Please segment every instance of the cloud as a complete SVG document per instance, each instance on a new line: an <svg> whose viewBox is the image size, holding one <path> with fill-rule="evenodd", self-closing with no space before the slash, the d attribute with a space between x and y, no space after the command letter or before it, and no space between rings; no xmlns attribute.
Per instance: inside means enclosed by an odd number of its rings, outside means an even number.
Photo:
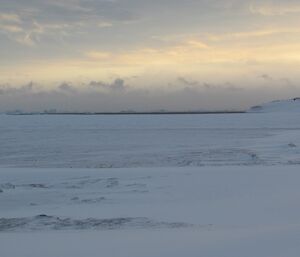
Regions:
<svg viewBox="0 0 300 257"><path fill-rule="evenodd" d="M20 16L14 13L0 13L0 32L2 32L5 34L10 35L14 35L18 34L23 33L22 22Z"/></svg>
<svg viewBox="0 0 300 257"><path fill-rule="evenodd" d="M273 81L273 79L270 75L266 74L263 74L258 77L260 78L267 81Z"/></svg>
<svg viewBox="0 0 300 257"><path fill-rule="evenodd" d="M96 25L100 28L106 28L111 27L114 25L112 23L108 22L100 22Z"/></svg>
<svg viewBox="0 0 300 257"><path fill-rule="evenodd" d="M1 30L3 31L11 33L16 33L23 32L23 31L22 27L18 26L19 25L4 24L0 24L0 32Z"/></svg>
<svg viewBox="0 0 300 257"><path fill-rule="evenodd" d="M64 92L71 93L76 93L77 91L72 85L66 82L64 82L58 86L58 89Z"/></svg>
<svg viewBox="0 0 300 257"><path fill-rule="evenodd" d="M35 45L36 43L40 41L40 37L44 34L46 34L47 30L52 29L62 29L60 28L54 28L48 27L38 23L37 21L26 18L21 18L21 16L16 14L0 14L0 31L5 32L9 39L11 39L21 44L31 46Z"/></svg>
<svg viewBox="0 0 300 257"><path fill-rule="evenodd" d="M34 91L35 87L37 87L37 85L32 82L30 82L26 84L19 87L14 87L9 84L0 85L0 95L4 96L7 95L19 95L32 94Z"/></svg>
<svg viewBox="0 0 300 257"><path fill-rule="evenodd" d="M216 41L225 41L232 40L236 41L237 40L242 41L244 40L255 39L255 40L273 36L277 36L281 34L288 34L293 35L297 33L300 33L300 29L299 28L291 27L272 27L268 28L260 29L240 32L228 33L210 34L206 35L207 40L209 40L213 42Z"/></svg>
<svg viewBox="0 0 300 257"><path fill-rule="evenodd" d="M300 94L300 89L296 87L288 87L287 84L280 80L276 81L271 87L266 84L258 86L248 85L248 87L243 87L230 82L218 83L197 81L187 77L182 77L172 81L172 87L156 87L144 89L127 85L123 79L117 78L111 82L91 81L81 84L67 82L63 82L51 88L44 87L40 84L31 82L18 87L7 84L0 85L0 111L14 110L18 109L26 111L42 111L45 109L56 109L59 111L71 111L112 112L125 110L144 111L155 111L163 109L170 111L178 111L233 110L241 110L246 109L251 106L276 99L292 98ZM246 80L243 84L247 84Z"/></svg>
<svg viewBox="0 0 300 257"><path fill-rule="evenodd" d="M258 74L275 74L279 77L288 78L296 84L300 81L300 76L297 68L300 62L300 32L297 15L292 14L298 12L297 1L287 0L260 1L224 0L190 0L186 1L172 0L50 0L10 0L1 2L0 11L0 36L1 44L0 77L3 82L10 81L11 85L20 84L30 80L43 81L49 85L57 82L55 89L57 94L72 95L71 90L84 91L76 82L84 82L88 92L100 91L109 95L131 91L135 87L152 91L154 87L166 87L170 83L177 88L183 88L213 91L219 87L226 87L225 81L231 81L237 88L246 87L243 78L252 76L253 86L269 84L263 78L258 79ZM67 83L69 87L59 88L57 81L73 81ZM134 76L140 77L131 81L125 79ZM123 78L118 82L110 81L113 78ZM252 13L249 12L250 3L252 7ZM279 83L275 78L273 83ZM286 86L287 82L280 82ZM226 88L230 91L230 85Z"/></svg>
<svg viewBox="0 0 300 257"><path fill-rule="evenodd" d="M187 79L183 77L179 77L177 80L181 83L188 86L195 86L199 85L199 82L197 81L193 81L187 80Z"/></svg>
<svg viewBox="0 0 300 257"><path fill-rule="evenodd" d="M0 13L0 22L6 22L17 23L21 23L21 19L19 15L14 13Z"/></svg>
<svg viewBox="0 0 300 257"><path fill-rule="evenodd" d="M129 86L125 85L125 81L123 79L117 78L111 83L105 83L101 81L91 81L89 84L90 87L95 88L106 89L114 91L124 91L128 89L128 87Z"/></svg>
<svg viewBox="0 0 300 257"><path fill-rule="evenodd" d="M186 44L191 46L195 48L202 49L206 49L210 47L205 43L201 41L197 40L188 40L186 43Z"/></svg>
<svg viewBox="0 0 300 257"><path fill-rule="evenodd" d="M250 5L250 10L252 13L261 15L266 16L282 16L292 14L299 14L300 12L300 4L298 3L281 2L278 3L274 2L276 3L258 4L254 5Z"/></svg>
<svg viewBox="0 0 300 257"><path fill-rule="evenodd" d="M57 0L52 0L45 3L49 6L51 6L57 8L57 10L61 10L61 9L66 11L77 12L89 13L91 10L88 8L84 8L86 7L81 6L80 1L75 0L67 0L63 1Z"/></svg>
<svg viewBox="0 0 300 257"><path fill-rule="evenodd" d="M236 91L245 90L241 87L238 87L233 84L229 82L228 82L221 84L215 84L206 82L202 82L195 80L190 80L183 77L179 77L177 80L179 83L185 85L185 90L195 90L193 89L200 90L216 90L216 91L220 90L224 90L229 92L232 91Z"/></svg>
<svg viewBox="0 0 300 257"><path fill-rule="evenodd" d="M127 86L126 87L125 83L123 79L116 79L113 83L109 85L109 89L110 88L113 90L119 91L123 91L126 90Z"/></svg>
<svg viewBox="0 0 300 257"><path fill-rule="evenodd" d="M88 58L99 60L103 60L108 59L112 57L112 53L99 51L90 51L85 54Z"/></svg>
<svg viewBox="0 0 300 257"><path fill-rule="evenodd" d="M285 85L290 88L295 88L293 89L297 88L295 84L288 78L281 78L279 79L280 83L283 83L281 84Z"/></svg>
<svg viewBox="0 0 300 257"><path fill-rule="evenodd" d="M41 42L46 43L46 39L50 39L56 41L62 41L66 38L70 39L77 35L99 30L100 29L112 27L115 20L116 22L131 21L135 16L125 6L121 6L118 1L94 0L84 1L86 0L67 0L63 1L51 0L38 1L26 0L23 1L11 0L3 5L3 10L8 10L8 12L1 12L0 6L0 30L4 31L7 35L8 39L13 40L21 44L29 46L35 46Z"/></svg>
<svg viewBox="0 0 300 257"><path fill-rule="evenodd" d="M293 82L292 83L291 79L285 77L283 78L276 78L268 74L262 74L258 76L259 78L264 80L264 81L272 84L273 85L279 84L280 85L284 86L288 88L297 88Z"/></svg>

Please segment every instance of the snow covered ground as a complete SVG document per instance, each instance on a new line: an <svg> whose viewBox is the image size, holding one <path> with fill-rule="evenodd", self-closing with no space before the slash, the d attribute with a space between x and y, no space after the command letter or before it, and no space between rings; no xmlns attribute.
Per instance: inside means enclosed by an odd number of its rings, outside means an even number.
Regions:
<svg viewBox="0 0 300 257"><path fill-rule="evenodd" d="M297 112L281 106L269 110L242 114L133 116L14 116L0 115L0 257L51 257L55 256L74 257L151 257L155 256L174 257L190 256L221 257L298 257L300 253L300 183L300 120Z"/></svg>
<svg viewBox="0 0 300 257"><path fill-rule="evenodd" d="M299 113L300 107L300 97L296 97L296 98L284 100L277 100L257 106L250 108L249 112L258 112L269 113L273 112L282 113Z"/></svg>
<svg viewBox="0 0 300 257"><path fill-rule="evenodd" d="M189 115L158 115L104 116L61 116L57 115L17 116L0 115L0 167L88 168L158 167L198 166L249 165L300 164L299 152L300 140L299 134L300 120L297 113L246 113L244 114Z"/></svg>
<svg viewBox="0 0 300 257"><path fill-rule="evenodd" d="M249 256L274 257L299 256L300 250L300 209L299 170L297 166L243 167L220 167L125 169L1 169L0 176L2 192L0 198L1 203L0 236L0 256L44 256L112 256L116 257L163 256Z"/></svg>

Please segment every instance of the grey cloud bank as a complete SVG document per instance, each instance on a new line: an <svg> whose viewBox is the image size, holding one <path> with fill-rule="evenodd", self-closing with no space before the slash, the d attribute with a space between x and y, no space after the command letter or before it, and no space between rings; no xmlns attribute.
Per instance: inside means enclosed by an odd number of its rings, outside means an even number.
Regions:
<svg viewBox="0 0 300 257"><path fill-rule="evenodd" d="M123 79L117 78L110 83L106 83L101 81L92 81L78 86L71 83L63 82L56 87L51 89L46 89L40 85L32 82L20 87L13 87L9 85L4 85L0 86L0 112L16 110L20 110L29 112L34 111L40 112L49 109L55 109L59 111L76 112L102 112L137 111L144 111L148 112L161 110L170 111L205 111L228 110L245 110L254 105L277 99L290 98L300 96L300 90L296 87L288 87L284 84L270 85L266 84L260 87L251 87L243 88L227 83L221 85L217 85L203 82L191 81L185 78L179 78L170 83L168 88L144 89L134 87L127 84Z"/></svg>

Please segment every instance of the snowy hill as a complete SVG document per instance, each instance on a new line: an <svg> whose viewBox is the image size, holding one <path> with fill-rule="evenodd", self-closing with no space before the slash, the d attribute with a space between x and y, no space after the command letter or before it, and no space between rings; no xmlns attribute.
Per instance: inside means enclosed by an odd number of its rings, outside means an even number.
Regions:
<svg viewBox="0 0 300 257"><path fill-rule="evenodd" d="M300 97L297 97L299 98L295 98L286 100L278 100L258 106L255 106L249 109L248 112L263 112L261 113L270 112L300 112Z"/></svg>

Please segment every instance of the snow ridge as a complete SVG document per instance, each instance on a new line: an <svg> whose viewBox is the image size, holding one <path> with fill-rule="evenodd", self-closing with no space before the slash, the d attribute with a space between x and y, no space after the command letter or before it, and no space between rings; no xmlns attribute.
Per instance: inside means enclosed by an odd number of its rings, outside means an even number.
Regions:
<svg viewBox="0 0 300 257"><path fill-rule="evenodd" d="M276 100L269 103L264 104L256 106L251 107L248 111L249 112L260 112L264 113L273 112L292 112L292 113L296 112L300 112L300 97L295 98L286 100Z"/></svg>

